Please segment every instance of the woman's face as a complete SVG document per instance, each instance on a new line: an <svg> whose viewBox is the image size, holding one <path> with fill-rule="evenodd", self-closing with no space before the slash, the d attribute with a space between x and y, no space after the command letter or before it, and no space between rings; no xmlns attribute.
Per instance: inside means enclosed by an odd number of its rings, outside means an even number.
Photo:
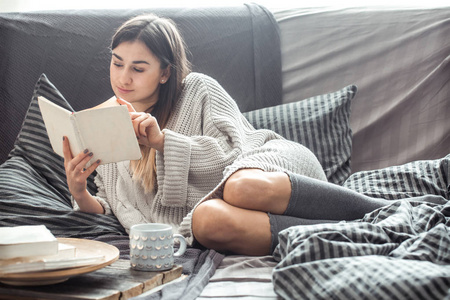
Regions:
<svg viewBox="0 0 450 300"><path fill-rule="evenodd" d="M133 104L136 111L144 111L155 104L158 100L160 84L165 83L170 75L166 69L161 70L159 59L149 50L143 42L137 40L130 42L123 42L113 49L110 67L110 79L112 88L116 96L121 98Z"/></svg>

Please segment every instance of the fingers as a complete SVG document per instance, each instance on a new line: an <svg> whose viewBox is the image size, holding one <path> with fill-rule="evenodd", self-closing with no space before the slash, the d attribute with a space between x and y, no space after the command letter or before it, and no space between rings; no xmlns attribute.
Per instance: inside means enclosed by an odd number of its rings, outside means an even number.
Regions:
<svg viewBox="0 0 450 300"><path fill-rule="evenodd" d="M134 129L136 134L138 138L142 137L147 138L148 133L150 129L154 126L155 123L157 123L156 118L147 113L134 113L136 114L131 114L131 117Z"/></svg>
<svg viewBox="0 0 450 300"><path fill-rule="evenodd" d="M78 155L71 161L67 165L66 170L66 174L68 186L70 192L74 197L76 199L86 191L87 185L87 180L89 176L93 173L100 163L100 160L98 160L87 168L85 168L86 164L91 158L91 153L85 153L83 152ZM81 157L81 161L77 164L74 163Z"/></svg>
<svg viewBox="0 0 450 300"><path fill-rule="evenodd" d="M85 167L92 157L93 153L86 149L81 153L80 153L74 157L70 149L69 139L65 136L63 139L63 148L64 162L66 173L87 173L86 178L93 172L100 163L100 160L98 160L92 164L87 170Z"/></svg>
<svg viewBox="0 0 450 300"><path fill-rule="evenodd" d="M63 136L63 153L64 159L65 161L69 161L73 159L73 156L70 149L70 146L68 138L65 136Z"/></svg>
<svg viewBox="0 0 450 300"><path fill-rule="evenodd" d="M132 105L132 104L127 101L120 98L117 98L117 102L122 105L126 105L129 112L136 112L136 111Z"/></svg>
<svg viewBox="0 0 450 300"><path fill-rule="evenodd" d="M66 164L70 163L74 165L80 164L78 163L86 157L88 162L89 160L92 155L86 148L82 154L78 154L78 155L74 157L72 153L70 148L70 144L68 139L65 135L63 138L63 152L65 163Z"/></svg>
<svg viewBox="0 0 450 300"><path fill-rule="evenodd" d="M70 165L73 166L69 169L77 171L82 171L85 167L85 166L93 156L93 154L91 151L90 153L88 149L86 149L81 153L80 153L73 158L70 162Z"/></svg>
<svg viewBox="0 0 450 300"><path fill-rule="evenodd" d="M85 178L89 177L95 170L99 165L101 161L99 159L93 163L87 168L83 168L82 172Z"/></svg>
<svg viewBox="0 0 450 300"><path fill-rule="evenodd" d="M141 125L141 122L146 120L151 115L146 113L138 113L134 108L131 103L121 98L117 98L117 102L122 105L126 105L131 117L132 121L134 121L133 124L136 134L137 137L141 136L146 137L145 129L147 124L147 123Z"/></svg>
<svg viewBox="0 0 450 300"><path fill-rule="evenodd" d="M88 151L87 149L83 152L79 154L74 157L72 153L70 148L70 144L68 139L65 135L63 138L63 147L64 163L66 171L66 173L72 171L76 169L83 169L87 162L92 158L93 154L93 153Z"/></svg>
<svg viewBox="0 0 450 300"><path fill-rule="evenodd" d="M75 156L73 156L71 151L69 142L67 137L63 137L63 144L64 164L66 175L68 187L70 192L75 198L79 195L86 191L87 183L87 179L94 171L98 166L100 164L100 160L98 160L86 168L87 163L92 159L93 153L87 149L80 153Z"/></svg>

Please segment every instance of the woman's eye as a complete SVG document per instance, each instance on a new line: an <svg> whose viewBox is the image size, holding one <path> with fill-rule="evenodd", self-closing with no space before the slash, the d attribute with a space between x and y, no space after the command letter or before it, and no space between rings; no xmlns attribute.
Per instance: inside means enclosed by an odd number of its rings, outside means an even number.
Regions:
<svg viewBox="0 0 450 300"><path fill-rule="evenodd" d="M144 70L143 69L135 68L134 69L135 71L139 73L142 73Z"/></svg>
<svg viewBox="0 0 450 300"><path fill-rule="evenodd" d="M112 63L117 67L122 67L122 65L118 63Z"/></svg>

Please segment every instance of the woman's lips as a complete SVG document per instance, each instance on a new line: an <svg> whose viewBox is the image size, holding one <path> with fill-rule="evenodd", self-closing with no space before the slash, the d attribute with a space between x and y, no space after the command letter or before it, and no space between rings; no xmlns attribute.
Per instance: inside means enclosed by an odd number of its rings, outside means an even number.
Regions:
<svg viewBox="0 0 450 300"><path fill-rule="evenodd" d="M132 92L132 90L122 88L118 87L117 86L118 91L122 94L126 94Z"/></svg>

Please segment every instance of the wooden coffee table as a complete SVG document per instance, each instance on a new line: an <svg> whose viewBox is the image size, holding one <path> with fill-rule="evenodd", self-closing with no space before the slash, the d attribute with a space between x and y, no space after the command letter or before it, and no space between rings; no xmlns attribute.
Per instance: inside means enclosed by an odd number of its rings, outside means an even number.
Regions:
<svg viewBox="0 0 450 300"><path fill-rule="evenodd" d="M152 289L167 283L180 277L182 273L182 266L175 266L170 270L158 272L144 272L131 269L129 260L123 260L119 259L110 265L93 272L72 277L65 281L57 284L37 286L16 286L0 283L0 299L79 299L128 299L139 295Z"/></svg>

